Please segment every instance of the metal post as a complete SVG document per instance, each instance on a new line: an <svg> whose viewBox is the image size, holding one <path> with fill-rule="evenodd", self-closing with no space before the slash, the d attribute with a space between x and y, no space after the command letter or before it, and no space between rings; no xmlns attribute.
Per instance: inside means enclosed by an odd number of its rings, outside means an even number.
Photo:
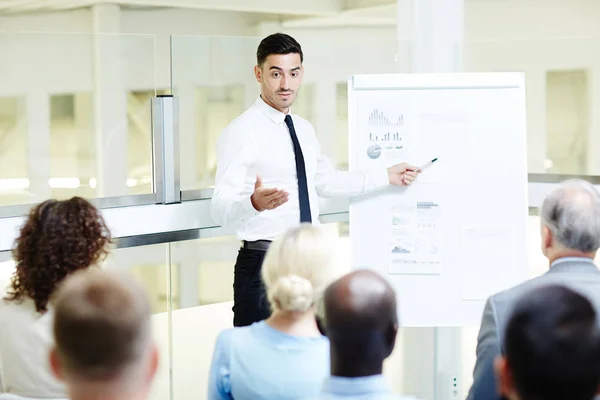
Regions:
<svg viewBox="0 0 600 400"><path fill-rule="evenodd" d="M181 202L180 180L179 145L179 112L178 99L170 95L160 95L152 99L152 118L153 152L153 174L154 188L156 196L156 202L162 204L169 204Z"/></svg>

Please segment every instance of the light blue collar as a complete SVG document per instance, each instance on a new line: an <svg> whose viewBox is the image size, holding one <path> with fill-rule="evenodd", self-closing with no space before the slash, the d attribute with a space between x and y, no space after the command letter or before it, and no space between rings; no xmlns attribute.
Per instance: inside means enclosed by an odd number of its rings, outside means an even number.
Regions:
<svg viewBox="0 0 600 400"><path fill-rule="evenodd" d="M383 375L372 375L374 376L347 378L349 377L331 376L326 380L323 388L323 392L332 394L347 395L375 394L382 393L391 393L391 390Z"/></svg>

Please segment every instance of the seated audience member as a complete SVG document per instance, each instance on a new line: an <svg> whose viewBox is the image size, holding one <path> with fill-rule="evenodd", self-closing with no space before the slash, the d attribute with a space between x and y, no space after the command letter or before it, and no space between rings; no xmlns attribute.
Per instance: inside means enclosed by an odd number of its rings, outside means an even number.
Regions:
<svg viewBox="0 0 600 400"><path fill-rule="evenodd" d="M346 399L375 400L410 399L394 395L382 374L384 360L393 352L398 328L398 321L395 292L388 282L376 273L368 270L357 270L337 280L328 287L324 296L324 309L320 324L321 328L330 340L331 354L331 375L325 383L319 400Z"/></svg>
<svg viewBox="0 0 600 400"><path fill-rule="evenodd" d="M48 363L48 353L52 343L51 327L53 310L49 302L57 287L70 273L96 265L109 253L110 233L97 209L84 199L76 197L65 201L48 200L38 205L32 209L17 239L13 253L16 269L4 301L0 301L0 360L2 366L4 391L20 396L35 398L65 398L66 394L64 386L52 375Z"/></svg>
<svg viewBox="0 0 600 400"><path fill-rule="evenodd" d="M504 339L504 355L496 360L496 372L498 377L500 393L511 400L592 400L599 391L600 379L600 332L596 320L596 313L591 303L583 296L563 286L546 286L533 291L524 296L517 304L506 328Z"/></svg>
<svg viewBox="0 0 600 400"><path fill-rule="evenodd" d="M541 250L549 262L550 268L545 274L515 287L491 296L485 305L476 350L477 357L473 375L473 382L467 400L494 400L499 399L493 364L495 357L502 353L503 336L505 327L516 300L525 293L529 293L538 287L550 284L562 284L588 297L597 311L600 309L600 272L593 261L600 246L600 195L590 183L580 180L571 180L561 184L546 197L540 210L541 232Z"/></svg>
<svg viewBox="0 0 600 400"><path fill-rule="evenodd" d="M279 399L301 399L314 398L318 393L329 370L329 342L320 332L315 319L315 304L324 289L333 278L337 257L336 246L320 227L304 224L287 231L272 243L266 255L262 270L262 277L273 312L268 319L245 327L239 327L223 331L217 339L209 379L209 400L228 399L242 400Z"/></svg>
<svg viewBox="0 0 600 400"><path fill-rule="evenodd" d="M149 303L145 292L132 278L109 271L98 270L79 271L67 279L58 292L55 305L55 316L53 326L55 345L50 354L51 367L56 376L65 382L70 400L143 400L147 398L158 367L158 348L152 337Z"/></svg>

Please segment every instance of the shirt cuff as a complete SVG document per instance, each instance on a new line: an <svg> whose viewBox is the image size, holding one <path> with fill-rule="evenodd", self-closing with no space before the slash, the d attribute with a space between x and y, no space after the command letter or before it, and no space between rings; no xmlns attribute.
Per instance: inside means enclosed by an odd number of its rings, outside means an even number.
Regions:
<svg viewBox="0 0 600 400"><path fill-rule="evenodd" d="M253 205L251 200L251 196L247 196L242 202L242 205L245 212L241 222L245 222L255 216L259 214L260 212L255 209Z"/></svg>
<svg viewBox="0 0 600 400"><path fill-rule="evenodd" d="M388 173L387 168L382 168L384 169L379 169L370 171L366 174L365 185L365 191L369 191L385 187L389 185L389 177Z"/></svg>

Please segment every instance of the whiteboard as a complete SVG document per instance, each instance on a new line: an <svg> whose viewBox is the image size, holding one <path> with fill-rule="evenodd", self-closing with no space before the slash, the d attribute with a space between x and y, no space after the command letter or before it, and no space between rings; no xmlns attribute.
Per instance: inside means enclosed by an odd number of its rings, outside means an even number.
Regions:
<svg viewBox="0 0 600 400"><path fill-rule="evenodd" d="M438 158L422 171L416 183L407 188L392 187L352 199L350 207L350 235L354 268L371 268L386 276L397 291L400 323L406 327L427 327L479 325L487 297L528 279L526 233L528 212L527 187L525 88L524 75L519 73L492 73L488 74L442 74L356 75L349 80L349 170L368 170L390 166L403 161L419 166Z"/></svg>

